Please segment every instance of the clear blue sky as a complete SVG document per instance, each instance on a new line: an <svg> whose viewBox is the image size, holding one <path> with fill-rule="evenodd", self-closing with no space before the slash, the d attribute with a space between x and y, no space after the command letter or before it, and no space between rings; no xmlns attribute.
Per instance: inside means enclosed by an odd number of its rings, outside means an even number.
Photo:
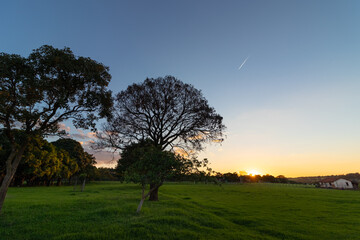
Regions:
<svg viewBox="0 0 360 240"><path fill-rule="evenodd" d="M281 174L291 176L346 173L360 171L360 1L259 1L255 0L243 1L47 1L15 1L0 2L0 52L15 53L26 56L34 49L46 44L61 48L65 46L70 47L76 55L88 56L109 66L112 77L111 89L116 92L126 88L130 83L143 81L147 77L173 75L203 91L204 95L223 117L228 128L227 137L222 146L212 146L200 156L209 158L214 169L220 171L258 170L262 173ZM247 57L246 63L238 69Z"/></svg>

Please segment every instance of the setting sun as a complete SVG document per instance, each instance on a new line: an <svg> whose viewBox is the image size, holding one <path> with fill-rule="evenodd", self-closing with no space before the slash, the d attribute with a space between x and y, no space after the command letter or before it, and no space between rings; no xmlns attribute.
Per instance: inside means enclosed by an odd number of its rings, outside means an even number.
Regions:
<svg viewBox="0 0 360 240"><path fill-rule="evenodd" d="M262 175L259 171L255 170L251 170L247 171L248 174L253 176L258 175Z"/></svg>

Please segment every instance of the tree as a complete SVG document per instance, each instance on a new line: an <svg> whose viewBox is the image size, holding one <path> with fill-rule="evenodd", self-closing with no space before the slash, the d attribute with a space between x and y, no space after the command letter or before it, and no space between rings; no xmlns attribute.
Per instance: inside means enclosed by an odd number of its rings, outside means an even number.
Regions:
<svg viewBox="0 0 360 240"><path fill-rule="evenodd" d="M269 174L265 174L267 175L263 175L261 178L261 181L264 182L272 183L275 182L275 177Z"/></svg>
<svg viewBox="0 0 360 240"><path fill-rule="evenodd" d="M6 173L2 181L0 191L0 212L2 207L9 185L14 176L22 156L31 138L38 135L60 134L59 123L72 118L74 127L95 130L95 120L109 115L108 111L112 104L111 92L106 88L111 78L108 67L89 58L75 56L69 48L59 49L45 45L33 51L27 58L12 54L0 53L0 127L5 128L5 134L11 145L11 151L6 160ZM14 132L18 128L25 132L20 144L15 140Z"/></svg>
<svg viewBox="0 0 360 240"><path fill-rule="evenodd" d="M71 177L78 172L79 168L77 163L75 159L71 157L67 151L62 149L57 148L58 158L61 159L62 163L61 169L57 179L57 184L58 186L61 185L63 179L68 179L69 181Z"/></svg>
<svg viewBox="0 0 360 240"><path fill-rule="evenodd" d="M79 169L78 169L81 173L85 172L89 165L92 165L96 163L92 155L86 152L85 151L80 142L77 141L69 138L61 138L54 142L51 143L59 149L62 149L69 153L70 157L76 160Z"/></svg>
<svg viewBox="0 0 360 240"><path fill-rule="evenodd" d="M156 189L162 185L166 177L171 173L175 171L183 171L191 168L192 165L190 161L172 152L163 150L158 146L157 146L150 140L143 140L138 143L128 145L122 152L116 170L124 176L125 180L140 184L142 188L142 194L141 199L136 212L140 212L145 199ZM152 185L147 193L145 191L146 187L149 183Z"/></svg>
<svg viewBox="0 0 360 240"><path fill-rule="evenodd" d="M11 152L11 144L5 133L5 129L0 129L0 149L1 147L0 154L0 167L1 179L0 177L1 182L2 182L6 174L6 161L9 156ZM14 130L13 135L14 141L18 144L20 145L22 142L23 137L24 139L24 134L22 131L18 130Z"/></svg>
<svg viewBox="0 0 360 240"><path fill-rule="evenodd" d="M224 173L223 176L224 180L228 182L239 182L240 180L239 175L235 172L232 173L228 172L229 173Z"/></svg>
<svg viewBox="0 0 360 240"><path fill-rule="evenodd" d="M211 107L203 96L200 90L195 89L192 85L184 83L172 76L167 76L163 78L151 79L146 79L143 83L130 85L127 89L117 94L116 97L112 116L107 121L103 128L103 133L97 135L102 140L98 143L102 148L110 147L120 150L131 143L138 142L145 139L149 139L162 150L170 150L174 151L181 149L187 153L192 153L203 149L203 144L207 142L219 142L223 141L223 132L225 127L222 123L222 117ZM154 188L156 189L151 193L150 200L157 200L158 188ZM156 184L151 184L152 189Z"/></svg>
<svg viewBox="0 0 360 240"><path fill-rule="evenodd" d="M278 175L276 178L276 182L281 183L287 183L290 181L283 175Z"/></svg>
<svg viewBox="0 0 360 240"><path fill-rule="evenodd" d="M55 146L43 139L39 138L37 143L32 144L33 140L28 145L27 150L24 155L24 161L21 161L20 165L24 171L28 170L27 173L35 175L37 178L41 178L44 184L45 185L50 186L53 181L58 178L61 173L62 162L63 158L59 158L59 155ZM19 174L17 172L15 176ZM31 147L31 149L28 148Z"/></svg>
<svg viewBox="0 0 360 240"><path fill-rule="evenodd" d="M94 164L96 164L95 157L89 153L85 152L82 146L78 141L71 139L67 138L63 138L56 141L51 144L55 145L58 148L64 150L69 153L70 157L74 159L78 166L77 176L77 179L80 175L83 182L82 192L83 191L85 187L86 178L87 174L88 176L92 170Z"/></svg>
<svg viewBox="0 0 360 240"><path fill-rule="evenodd" d="M77 164L69 155L66 151L57 148L42 137L40 136L33 136L27 146L22 157L12 182L16 186L21 186L25 180L28 185L39 184L42 182L48 185L50 185L55 179L59 185L62 178L67 178L75 172L76 172L78 168ZM6 137L3 130L0 130L0 145L3 147L0 153L2 161L0 166L5 166L5 161L12 150L10 144ZM24 136L24 132L20 130L14 132L17 142ZM2 176L6 173L3 167L0 171Z"/></svg>

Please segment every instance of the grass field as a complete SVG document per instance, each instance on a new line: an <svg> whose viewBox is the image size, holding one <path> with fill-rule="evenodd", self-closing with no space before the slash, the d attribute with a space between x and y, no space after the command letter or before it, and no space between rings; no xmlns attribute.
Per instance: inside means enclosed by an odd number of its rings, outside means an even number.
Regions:
<svg viewBox="0 0 360 240"><path fill-rule="evenodd" d="M3 214L0 218L0 239L64 239L211 239L360 239L360 191L345 191L310 188L305 186L266 184L224 185L220 187L215 185L193 184L167 184L160 188L159 196L160 202L152 202L146 201L140 214L135 213L140 197L140 186L114 182L90 183L84 192L73 192L71 187L46 187L10 188L5 202Z"/></svg>

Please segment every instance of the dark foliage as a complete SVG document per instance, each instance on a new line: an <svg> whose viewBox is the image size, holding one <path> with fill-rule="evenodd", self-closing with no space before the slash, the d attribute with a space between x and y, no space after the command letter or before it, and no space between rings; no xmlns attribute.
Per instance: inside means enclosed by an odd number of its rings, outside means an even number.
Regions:
<svg viewBox="0 0 360 240"><path fill-rule="evenodd" d="M53 143L50 143L40 136L34 136L28 144L25 150L11 184L15 186L21 186L26 183L26 186L51 185L55 183L58 185L69 182L73 176L85 173L89 178L93 178L95 173L95 165L96 161L92 155L84 151L80 143L71 139L61 139ZM4 169L5 160L11 151L11 146L4 135L3 131L0 131L0 154L1 158L0 167L0 180L4 178L5 174L5 167ZM15 132L16 139L20 139L25 133L19 130Z"/></svg>
<svg viewBox="0 0 360 240"><path fill-rule="evenodd" d="M116 168L120 175L123 176L124 180L140 184L142 188L142 197L138 208L138 212L140 211L144 200L160 187L168 176L173 173L177 172L181 174L192 169L192 162L189 160L171 151L162 150L160 146L155 144L149 139L145 140L142 140L138 143L133 143L124 148L122 152ZM146 185L150 185L150 189L147 194L145 191Z"/></svg>
<svg viewBox="0 0 360 240"><path fill-rule="evenodd" d="M98 181L119 181L121 180L120 176L116 170L117 169L111 168L106 168L102 167L100 168L96 168L92 177L93 180Z"/></svg>
<svg viewBox="0 0 360 240"><path fill-rule="evenodd" d="M100 135L102 139L101 143L102 147L110 147L119 149L123 148L131 143L146 139L150 139L155 145L160 146L162 150L176 147L188 150L201 150L203 147L203 143L212 141L219 142L223 141L223 132L225 127L222 123L222 117L216 113L214 108L210 107L200 91L196 89L191 85L184 83L172 76L167 76L163 78L151 79L146 79L143 83L130 85L127 89L117 94L116 97L112 116L104 126L104 133Z"/></svg>
<svg viewBox="0 0 360 240"><path fill-rule="evenodd" d="M6 173L1 183L0 196L0 211L4 201L8 187L14 176L23 154L28 144L34 136L42 136L50 134L60 134L59 123L70 118L76 127L95 129L95 121L101 117L109 116L109 110L112 104L111 92L106 88L111 78L107 67L89 58L76 57L69 48L58 49L45 45L33 51L27 58L12 54L0 53L0 127L4 129L4 133L11 146L11 151L6 162ZM20 129L24 131L24 136L20 145L16 140L14 134L15 129Z"/></svg>
<svg viewBox="0 0 360 240"><path fill-rule="evenodd" d="M65 151L69 153L70 157L74 159L76 162L79 168L78 173L83 173L88 172L88 168L96 164L95 158L90 154L84 151L83 147L82 146L78 141L71 139L67 138L63 138L51 143L59 149L65 150Z"/></svg>

